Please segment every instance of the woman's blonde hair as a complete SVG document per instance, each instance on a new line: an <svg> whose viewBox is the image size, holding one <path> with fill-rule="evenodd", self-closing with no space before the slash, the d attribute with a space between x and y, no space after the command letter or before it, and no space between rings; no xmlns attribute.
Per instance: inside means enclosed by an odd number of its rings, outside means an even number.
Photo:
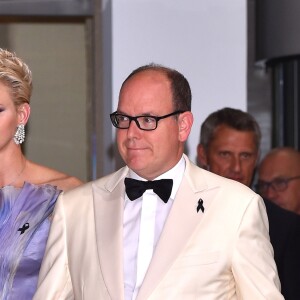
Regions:
<svg viewBox="0 0 300 300"><path fill-rule="evenodd" d="M27 65L19 58L13 53L6 50L0 48L0 81L8 87L12 95L13 101L17 109L17 107L24 103L30 103L30 99L32 91L32 75L31 71Z"/></svg>

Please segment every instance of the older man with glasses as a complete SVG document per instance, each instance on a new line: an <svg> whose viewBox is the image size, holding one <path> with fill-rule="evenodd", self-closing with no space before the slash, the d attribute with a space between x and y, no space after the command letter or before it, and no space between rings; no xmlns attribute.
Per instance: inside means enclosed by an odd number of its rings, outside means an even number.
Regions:
<svg viewBox="0 0 300 300"><path fill-rule="evenodd" d="M116 139L119 152L126 165L115 172L62 195L56 206L39 279L39 286L34 300L74 299L103 300L169 300L208 299L280 300L285 299L280 292L280 284L268 234L268 221L263 199L244 185L211 173L194 165L184 153L185 143L192 129L193 117L191 110L191 89L185 77L176 70L159 65L151 64L135 69L124 81L120 90L117 110L109 116L116 129Z"/></svg>
<svg viewBox="0 0 300 300"><path fill-rule="evenodd" d="M292 211L300 215L300 153L296 149L289 147L273 148L264 158L259 167L259 178L256 187L259 194L285 209Z"/></svg>

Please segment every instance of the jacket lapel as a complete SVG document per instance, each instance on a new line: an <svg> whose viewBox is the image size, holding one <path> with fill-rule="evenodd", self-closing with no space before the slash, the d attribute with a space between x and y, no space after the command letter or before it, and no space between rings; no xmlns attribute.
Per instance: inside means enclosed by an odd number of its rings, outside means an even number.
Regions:
<svg viewBox="0 0 300 300"><path fill-rule="evenodd" d="M161 281L174 262L184 249L195 229L205 218L207 211L214 197L207 195L206 191L216 187L217 186L210 186L206 181L203 173L207 172L191 164L186 157L186 171L178 191L171 210L156 248L144 280L137 297L136 300L144 300L148 298ZM123 256L123 226L124 196L125 190L124 179L128 173L128 168L126 167L121 169L112 176L108 180L104 178L94 182L93 186L93 190L96 230L97 234L96 238L101 269L104 281L111 299L124 300ZM204 213L201 209L197 212L198 203L201 198L203 201ZM102 180L106 180L105 184L96 184Z"/></svg>
<svg viewBox="0 0 300 300"><path fill-rule="evenodd" d="M124 296L123 262L123 221L124 195L125 189L123 180L128 171L128 168L124 168L119 171L105 184L105 188L103 188L103 184L97 186L97 180L93 186L94 207L95 213L95 219L97 236L96 237L100 264L105 284L112 299L123 300Z"/></svg>
<svg viewBox="0 0 300 300"><path fill-rule="evenodd" d="M184 249L194 231L199 225L200 222L205 218L206 212L211 203L212 199L205 197L205 191L209 188L203 176L202 170L192 165L187 160L186 171L169 215L167 219L162 233L154 253L149 267L144 280L136 300L143 300L148 298L149 296L161 281L176 259ZM198 202L203 200L202 205L204 209L204 213L200 208L197 213ZM197 181L193 182L193 178L197 178Z"/></svg>

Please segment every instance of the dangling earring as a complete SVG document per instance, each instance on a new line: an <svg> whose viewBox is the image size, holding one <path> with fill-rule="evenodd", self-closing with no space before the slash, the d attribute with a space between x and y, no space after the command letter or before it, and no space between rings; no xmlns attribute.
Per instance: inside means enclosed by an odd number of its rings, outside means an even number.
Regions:
<svg viewBox="0 0 300 300"><path fill-rule="evenodd" d="M14 137L14 141L18 146L18 144L22 144L24 142L25 138L25 128L24 124L19 124L17 127L16 133L15 133Z"/></svg>

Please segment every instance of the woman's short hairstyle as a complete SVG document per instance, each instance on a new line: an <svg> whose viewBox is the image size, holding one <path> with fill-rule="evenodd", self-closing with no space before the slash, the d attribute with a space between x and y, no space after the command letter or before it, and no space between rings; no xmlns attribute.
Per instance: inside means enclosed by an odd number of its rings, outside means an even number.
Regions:
<svg viewBox="0 0 300 300"><path fill-rule="evenodd" d="M16 107L20 106L24 103L30 103L30 99L32 91L32 75L31 71L25 62L24 62L13 53L6 50L0 48L0 82L7 86L11 93L13 101Z"/></svg>

